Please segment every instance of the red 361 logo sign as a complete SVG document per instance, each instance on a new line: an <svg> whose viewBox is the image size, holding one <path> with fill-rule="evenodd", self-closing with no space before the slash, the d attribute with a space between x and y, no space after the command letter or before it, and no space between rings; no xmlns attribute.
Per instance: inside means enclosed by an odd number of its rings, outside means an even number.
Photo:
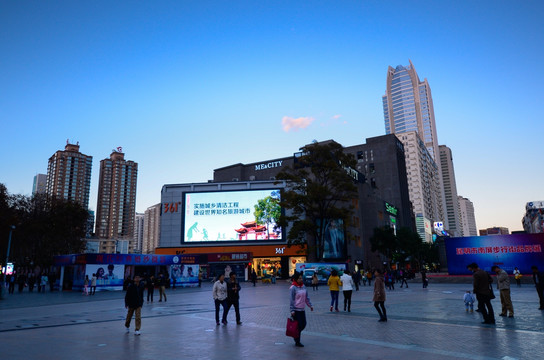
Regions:
<svg viewBox="0 0 544 360"><path fill-rule="evenodd" d="M165 214L169 212L172 213L176 213L178 212L178 208L181 203L182 202L174 202L172 203L164 203L163 206L163 213L165 213Z"/></svg>

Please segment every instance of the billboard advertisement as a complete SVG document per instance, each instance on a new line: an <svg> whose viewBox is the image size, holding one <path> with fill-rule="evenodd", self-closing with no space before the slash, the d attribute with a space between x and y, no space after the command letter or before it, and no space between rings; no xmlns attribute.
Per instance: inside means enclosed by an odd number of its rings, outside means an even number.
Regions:
<svg viewBox="0 0 544 360"><path fill-rule="evenodd" d="M96 274L97 282L96 281L97 287L101 290L118 290L120 286L122 289L124 278L124 270L125 266L117 264L116 265L112 264L104 265L106 264L87 264L85 274L91 279L93 274Z"/></svg>
<svg viewBox="0 0 544 360"><path fill-rule="evenodd" d="M199 264L178 264L170 266L170 279L172 282L175 280L177 286L187 287L198 286L198 277L200 269Z"/></svg>
<svg viewBox="0 0 544 360"><path fill-rule="evenodd" d="M276 225L282 210L279 204L280 198L280 189L269 189L267 190L251 190L215 192L199 192L185 193L183 199L184 219L181 243L210 242L257 241L281 241L283 237L282 229Z"/></svg>
<svg viewBox="0 0 544 360"><path fill-rule="evenodd" d="M451 238L445 238L445 244L448 267L448 271L450 275L472 274L466 267L469 264L475 262L483 269L490 272L492 266L497 265L511 275L513 270L516 266L522 274L530 274L532 264L544 269L544 234L512 234L510 235L475 236L473 237Z"/></svg>
<svg viewBox="0 0 544 360"><path fill-rule="evenodd" d="M324 231L323 242L324 240L322 259L341 259L345 257L345 243L344 224L342 219L333 219L331 220L327 220L324 227Z"/></svg>
<svg viewBox="0 0 544 360"><path fill-rule="evenodd" d="M340 277L347 268L347 264L343 263L296 263L296 271L299 272L304 271L304 281L307 285L311 282L311 278L314 273L317 274L318 280L320 284L326 284L332 270L335 269L338 273Z"/></svg>

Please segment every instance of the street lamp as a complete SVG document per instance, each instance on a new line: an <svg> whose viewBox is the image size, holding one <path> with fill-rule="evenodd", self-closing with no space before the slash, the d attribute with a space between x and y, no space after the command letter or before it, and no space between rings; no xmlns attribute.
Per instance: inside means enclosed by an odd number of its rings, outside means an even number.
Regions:
<svg viewBox="0 0 544 360"><path fill-rule="evenodd" d="M15 225L11 225L10 228L9 236L8 241L8 245L7 252L6 256L5 269L3 272L3 278L2 282L0 295L2 295L3 289L5 285L6 279L7 266L9 259L10 249L11 245L12 231L16 228Z"/></svg>

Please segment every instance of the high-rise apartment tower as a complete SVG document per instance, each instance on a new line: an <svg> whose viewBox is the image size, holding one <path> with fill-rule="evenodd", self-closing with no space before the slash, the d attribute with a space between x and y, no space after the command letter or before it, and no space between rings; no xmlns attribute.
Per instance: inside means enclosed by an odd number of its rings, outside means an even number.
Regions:
<svg viewBox="0 0 544 360"><path fill-rule="evenodd" d="M114 240L129 240L132 244L134 237L134 230L137 176L138 170L138 164L133 161L124 159L124 154L120 147L112 152L109 159L100 160L100 173L96 214L96 235L100 238ZM129 245L129 252L133 248L134 244Z"/></svg>
<svg viewBox="0 0 544 360"><path fill-rule="evenodd" d="M60 150L50 157L48 163L46 190L48 196L75 201L82 205L85 209L88 209L89 197L91 181L92 157L79 152L79 144L70 144L68 140L64 151Z"/></svg>

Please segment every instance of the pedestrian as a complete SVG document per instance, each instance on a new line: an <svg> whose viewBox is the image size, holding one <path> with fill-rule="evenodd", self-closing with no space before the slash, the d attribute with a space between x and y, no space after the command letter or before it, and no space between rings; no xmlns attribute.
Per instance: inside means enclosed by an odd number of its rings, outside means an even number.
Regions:
<svg viewBox="0 0 544 360"><path fill-rule="evenodd" d="M256 269L253 269L251 275L251 280L253 284L254 288L256 285L257 278L257 274L255 270Z"/></svg>
<svg viewBox="0 0 544 360"><path fill-rule="evenodd" d="M306 289L304 285L303 276L302 272L295 272L292 279L292 284L290 288L290 306L291 316L298 324L298 329L299 331L298 338L294 338L295 346L300 347L305 347L300 341L301 333L306 326L306 322L305 307L309 306L312 312L314 310Z"/></svg>
<svg viewBox="0 0 544 360"><path fill-rule="evenodd" d="M88 275L85 276L84 285L84 295L89 295L89 281L90 283Z"/></svg>
<svg viewBox="0 0 544 360"><path fill-rule="evenodd" d="M97 283L97 278L96 273L94 273L92 274L91 283L91 295L95 295Z"/></svg>
<svg viewBox="0 0 544 360"><path fill-rule="evenodd" d="M491 277L487 272L482 269L480 269L476 263L472 263L467 266L467 268L474 273L473 274L474 281L473 282L473 293L475 294L478 301L478 311L482 314L483 318L483 324L488 324L492 325L495 324L494 311L491 302L492 296L492 290L491 285L493 281Z"/></svg>
<svg viewBox="0 0 544 360"><path fill-rule="evenodd" d="M344 311L346 311L346 307L348 312L351 312L350 307L351 309L351 301L352 293L354 285L355 285L352 277L349 270L345 270L343 275L341 276L340 280L341 280L344 299Z"/></svg>
<svg viewBox="0 0 544 360"><path fill-rule="evenodd" d="M149 276L148 276L146 280L147 296L147 302L153 302L153 298L155 285L155 279L153 275Z"/></svg>
<svg viewBox="0 0 544 360"><path fill-rule="evenodd" d="M125 297L125 308L128 309L125 324L126 332L129 333L130 331L130 324L132 319L133 313L135 317L135 335L140 335L141 323L141 311L143 304L144 283L141 283L140 278L137 274L129 285Z"/></svg>
<svg viewBox="0 0 544 360"><path fill-rule="evenodd" d="M226 314L227 298L227 285L225 281L224 282L225 277L224 273L221 273L218 278L218 280L214 283L212 291L212 295L214 300L215 306L215 313L216 325L220 325L219 316L220 306L223 306L223 311L222 322L225 326L227 323Z"/></svg>
<svg viewBox="0 0 544 360"><path fill-rule="evenodd" d="M357 269L352 276L355 286L355 290L358 291L359 291L359 288L361 280L361 275L359 271Z"/></svg>
<svg viewBox="0 0 544 360"><path fill-rule="evenodd" d="M241 288L239 283L236 278L236 273L231 271L229 278L227 282L227 308L223 311L226 313L225 318L226 319L231 306L234 306L236 317L236 322L238 326L242 324L240 316L239 303L239 292Z"/></svg>
<svg viewBox="0 0 544 360"><path fill-rule="evenodd" d="M161 273L160 272L159 277L157 280L157 284L159 287L159 293L160 297L159 302L162 302L162 299L164 295L164 300L166 303L167 299L165 291L166 287L166 280L163 273Z"/></svg>
<svg viewBox="0 0 544 360"><path fill-rule="evenodd" d="M317 291L318 290L319 280L315 271L312 277L312 285L313 291Z"/></svg>
<svg viewBox="0 0 544 360"><path fill-rule="evenodd" d="M406 271L401 270L400 275L401 282L401 286L399 287L403 288L404 283L406 286L406 288L408 288L407 277Z"/></svg>
<svg viewBox="0 0 544 360"><path fill-rule="evenodd" d="M336 312L339 312L338 306L339 290L342 285L340 278L338 277L338 273L336 269L333 269L329 278L327 283L329 287L331 298L331 303L330 310L332 313L334 307Z"/></svg>
<svg viewBox="0 0 544 360"><path fill-rule="evenodd" d="M17 278L18 286L18 291L19 293L23 292L25 286L27 286L26 280L27 281L26 275L22 274L18 274Z"/></svg>
<svg viewBox="0 0 544 360"><path fill-rule="evenodd" d="M373 273L369 270L367 270L366 277L367 275L368 285L369 286L371 286L372 279L373 277Z"/></svg>
<svg viewBox="0 0 544 360"><path fill-rule="evenodd" d="M360 271L361 275L361 279L364 287L365 285L366 287L367 277L367 272L363 270Z"/></svg>
<svg viewBox="0 0 544 360"><path fill-rule="evenodd" d="M502 310L499 316L503 316L514 317L514 311L511 299L510 290L510 281L507 273L502 269L495 265L490 269L497 274L497 288L500 294L500 299L502 307Z"/></svg>
<svg viewBox="0 0 544 360"><path fill-rule="evenodd" d="M534 281L538 296L539 296L540 303L539 310L544 310L544 273L543 273L539 271L537 266L533 266L531 267L533 274L533 281Z"/></svg>
<svg viewBox="0 0 544 360"><path fill-rule="evenodd" d="M472 294L470 290L467 290L463 298L466 312L468 312L470 309L471 314L474 310L473 311L473 306L475 299L474 295Z"/></svg>
<svg viewBox="0 0 544 360"><path fill-rule="evenodd" d="M28 281L29 292L33 292L36 281L36 276L34 272L32 272L29 274Z"/></svg>
<svg viewBox="0 0 544 360"><path fill-rule="evenodd" d="M424 268L421 272L422 280L422 282L423 288L427 288L428 286L428 281L426 271Z"/></svg>
<svg viewBox="0 0 544 360"><path fill-rule="evenodd" d="M14 273L12 273L7 280L9 285L8 286L8 292L9 294L13 294L14 292L16 280L16 277Z"/></svg>
<svg viewBox="0 0 544 360"><path fill-rule="evenodd" d="M395 281L393 273L389 272L386 271L384 275L385 284L389 290L394 290L394 285Z"/></svg>
<svg viewBox="0 0 544 360"><path fill-rule="evenodd" d="M374 273L375 278L374 287L374 292L373 296L374 306L379 314L380 318L379 322L387 322L387 314L386 309L384 304L386 300L385 283L383 274L380 270L376 269Z"/></svg>
<svg viewBox="0 0 544 360"><path fill-rule="evenodd" d="M515 279L518 287L521 287L521 281L522 275L517 267L515 267L513 273Z"/></svg>
<svg viewBox="0 0 544 360"><path fill-rule="evenodd" d="M202 269L199 269L198 278L198 286L200 289L202 282L202 278L203 274L202 273Z"/></svg>
<svg viewBox="0 0 544 360"><path fill-rule="evenodd" d="M48 277L45 272L44 272L41 277L40 282L41 291L44 293L45 293L45 288L49 281Z"/></svg>

